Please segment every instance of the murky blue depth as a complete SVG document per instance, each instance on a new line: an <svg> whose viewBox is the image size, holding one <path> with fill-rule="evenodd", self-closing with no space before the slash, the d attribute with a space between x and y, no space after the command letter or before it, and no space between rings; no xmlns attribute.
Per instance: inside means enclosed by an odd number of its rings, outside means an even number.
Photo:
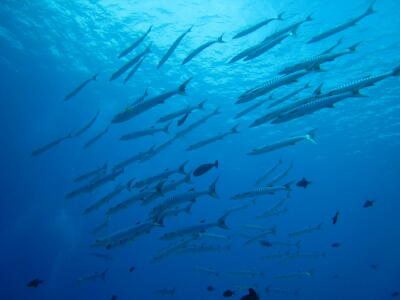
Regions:
<svg viewBox="0 0 400 300"><path fill-rule="evenodd" d="M400 172L400 110L399 93L400 37L399 0L379 0L370 7L372 1L273 1L221 0L217 1L39 0L1 0L0 5L0 116L2 132L0 136L1 178L0 225L1 299L35 300L60 299L229 299L227 291L232 291L231 299L241 299L252 287L260 299L391 299L399 296ZM267 24L235 39L240 32L268 19ZM282 72L311 57L315 60L294 71ZM300 75L294 80L268 81L277 76L289 76ZM341 54L321 62L313 56ZM73 182L80 176L94 170L99 171L95 175ZM254 47L234 63L230 61L243 51ZM166 116L183 109L187 110L165 121ZM210 165L194 172L199 167L218 160L218 167ZM272 118L261 124L258 120L268 114ZM27 285L36 279L40 281L37 287ZM303 178L312 183L302 188ZM333 95L344 97L331 103ZM257 103L256 107L247 113L241 113ZM294 145L284 142L298 138Z"/></svg>

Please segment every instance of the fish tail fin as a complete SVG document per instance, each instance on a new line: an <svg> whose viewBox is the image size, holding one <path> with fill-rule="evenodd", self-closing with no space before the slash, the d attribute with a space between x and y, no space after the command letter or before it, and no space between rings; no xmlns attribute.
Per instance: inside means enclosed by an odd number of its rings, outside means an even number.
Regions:
<svg viewBox="0 0 400 300"><path fill-rule="evenodd" d="M204 105L207 100L203 100L205 101L200 102L197 107L198 109L203 110L204 109Z"/></svg>
<svg viewBox="0 0 400 300"><path fill-rule="evenodd" d="M218 168L219 164L218 160L216 160L214 164L215 168Z"/></svg>
<svg viewBox="0 0 400 300"><path fill-rule="evenodd" d="M151 24L147 32L148 33L152 30L153 24Z"/></svg>
<svg viewBox="0 0 400 300"><path fill-rule="evenodd" d="M92 78L93 81L97 81L97 78L100 73L97 73L93 75Z"/></svg>
<svg viewBox="0 0 400 300"><path fill-rule="evenodd" d="M303 89L306 89L311 87L311 83L309 82L308 82L304 85Z"/></svg>
<svg viewBox="0 0 400 300"><path fill-rule="evenodd" d="M317 225L317 230L321 230L322 229L323 223L321 223Z"/></svg>
<svg viewBox="0 0 400 300"><path fill-rule="evenodd" d="M109 269L108 267L107 269L106 269L100 274L100 278L103 280L105 280L105 277Z"/></svg>
<svg viewBox="0 0 400 300"><path fill-rule="evenodd" d="M216 192L216 185L218 181L218 177L217 177L210 186L208 192L209 195L214 198L219 199L219 197L217 193Z"/></svg>
<svg viewBox="0 0 400 300"><path fill-rule="evenodd" d="M354 52L358 49L356 48L363 42L360 42L362 41L358 42L353 45L349 47L349 52Z"/></svg>
<svg viewBox="0 0 400 300"><path fill-rule="evenodd" d="M236 124L233 128L232 126L231 133L234 134L238 133L240 132L236 129L238 128L239 124Z"/></svg>
<svg viewBox="0 0 400 300"><path fill-rule="evenodd" d="M167 124L163 129L164 132L168 134L169 134L169 127L171 126L172 122L171 122Z"/></svg>
<svg viewBox="0 0 400 300"><path fill-rule="evenodd" d="M373 1L372 1L365 13L366 16L371 14L376 13L376 9L375 11L374 6L376 2L376 0L375 0Z"/></svg>
<svg viewBox="0 0 400 300"><path fill-rule="evenodd" d="M185 82L180 85L177 92L182 95L186 95L186 87L188 83L192 80L192 77L190 77L190 78L185 81Z"/></svg>
<svg viewBox="0 0 400 300"><path fill-rule="evenodd" d="M295 244L295 247L298 249L300 249L301 241L300 239L299 242L298 240Z"/></svg>
<svg viewBox="0 0 400 300"><path fill-rule="evenodd" d="M126 185L126 189L130 192L132 191L132 183L134 179L135 181L135 178L133 178L129 180Z"/></svg>
<svg viewBox="0 0 400 300"><path fill-rule="evenodd" d="M225 43L225 41L223 39L224 34L221 34L221 35L217 40L218 43Z"/></svg>
<svg viewBox="0 0 400 300"><path fill-rule="evenodd" d="M284 185L284 186L287 191L291 191L291 187L294 182L295 181L291 181L285 184Z"/></svg>
<svg viewBox="0 0 400 300"><path fill-rule="evenodd" d="M280 13L279 13L276 19L279 20L284 20L283 16L285 12L284 11Z"/></svg>
<svg viewBox="0 0 400 300"><path fill-rule="evenodd" d="M146 48L144 52L145 54L151 52L152 41L151 43L150 41L150 43L147 48Z"/></svg>
<svg viewBox="0 0 400 300"><path fill-rule="evenodd" d="M307 133L306 138L306 139L315 144L317 144L317 142L315 138L316 132L317 129L315 128L311 130Z"/></svg>
<svg viewBox="0 0 400 300"><path fill-rule="evenodd" d="M218 220L218 227L228 230L231 229L227 226L226 221L226 220L229 215L229 213L224 214L222 217L221 216Z"/></svg>
<svg viewBox="0 0 400 300"><path fill-rule="evenodd" d="M314 97L315 96L320 95L322 94L322 90L323 84L322 82L313 92Z"/></svg>
<svg viewBox="0 0 400 300"><path fill-rule="evenodd" d="M164 195L163 188L163 186L165 183L164 179L163 181L160 181L155 188L158 194L162 196Z"/></svg>
<svg viewBox="0 0 400 300"><path fill-rule="evenodd" d="M400 76L400 65L398 66L397 67L393 69L392 75L395 76Z"/></svg>
<svg viewBox="0 0 400 300"><path fill-rule="evenodd" d="M192 184L193 183L191 179L191 173L189 173L191 172L187 173L184 179L184 182L190 184Z"/></svg>
<svg viewBox="0 0 400 300"><path fill-rule="evenodd" d="M306 22L309 21L313 21L314 19L313 15L311 13L310 16L309 14L305 20Z"/></svg>
<svg viewBox="0 0 400 300"><path fill-rule="evenodd" d="M178 172L184 175L185 175L187 174L185 170L185 167L188 162L189 161L184 161L186 162L182 163L178 170Z"/></svg>

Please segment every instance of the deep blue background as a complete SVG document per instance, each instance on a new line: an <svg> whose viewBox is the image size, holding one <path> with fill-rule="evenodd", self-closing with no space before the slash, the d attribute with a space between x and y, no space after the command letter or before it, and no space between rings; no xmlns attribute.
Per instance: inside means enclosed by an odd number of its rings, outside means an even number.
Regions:
<svg viewBox="0 0 400 300"><path fill-rule="evenodd" d="M390 78L364 91L370 98L349 99L337 105L336 109L323 111L286 124L247 128L255 117L263 112L262 108L240 120L240 135L233 135L202 150L184 152L186 146L208 136L229 130L235 123L231 117L245 107L233 105L238 95L249 88L270 78L285 65L316 54L334 44L338 38L344 37L343 48L358 41L363 42L355 54L346 56L324 66L329 72L309 75L295 87L310 81L314 87L323 81L327 88L354 78L388 71L399 64L399 1L377 1L377 13L364 19L355 27L316 44L305 45L305 41L322 30L360 14L368 7L369 1L267 1L170 1L166 3L158 1L2 1L0 6L0 91L2 106L0 116L2 132L0 136L1 178L1 241L1 299L109 299L114 294L121 299L154 299L153 290L175 286L177 299L221 299L222 291L235 285L257 286L261 299L268 298L262 292L267 285L291 291L300 290L299 299L387 299L399 286L399 164L399 78ZM193 215L168 219L167 229L158 229L127 247L110 252L115 260L110 264L90 256L91 229L102 222L104 209L89 216L81 216L82 210L114 187L112 182L90 195L64 201L63 196L73 188L72 178L107 161L112 165L169 138L162 134L136 141L120 142L118 137L130 130L147 128L162 115L208 98L207 112L196 112L188 118L187 125L219 105L223 112L148 162L130 166L120 180L124 181L133 176L144 177L178 165L189 158L189 170L201 163L220 159L220 168L195 181L196 188L205 189L218 173L220 180L217 188L222 200L203 198L194 206ZM168 244L158 238L166 231L204 219L211 221L240 202L228 201L229 197L252 187L255 180L282 156L287 166L292 160L295 166L289 177L295 180L305 176L314 183L307 189L295 189L288 204L289 214L260 221L253 217L280 199L280 195L257 199L257 207L236 214L228 219L233 239L232 251L172 257L158 264L149 264L152 257ZM287 240L285 234L324 222L323 230L304 237L301 245L304 253L328 252L327 259L307 260L280 265L259 258L279 251L258 246L243 247L242 224L278 225L279 240ZM107 126L113 116L148 87L151 95L174 88L190 76L194 76L186 97L178 96L129 122L111 127L110 132L88 150L81 149L84 143ZM303 18L311 12L316 20L301 26L297 36L289 39L265 55L249 63L225 64L233 55L263 38L267 32ZM115 57L134 39L147 29L150 24L155 25L149 37L136 51L153 41L153 52L127 85L123 85L120 80L110 83L107 78L123 63ZM317 127L318 146L305 142L289 148L255 157L245 155L250 149ZM40 156L31 158L31 150L82 127L98 110L102 111L94 126L81 137L68 140ZM217 278L193 272L195 266L210 267L223 271L257 270L266 273L264 278L252 280L223 276ZM145 219L148 209L135 206L111 219L108 233ZM285 10L285 24L274 23L245 38L232 41L231 37L241 28L277 14ZM228 43L214 45L182 68L181 61L194 47L219 36L224 31ZM194 28L160 71L154 67L175 38L192 24ZM100 70L99 83L92 83L68 103L63 101L64 96L78 84ZM107 281L76 285L74 280L83 275L108 267ZM271 281L273 276L309 269L315 269L315 277L303 280ZM37 289L27 289L24 284L37 277L46 282ZM376 206L367 210L361 207L367 198L376 200ZM336 226L331 225L331 218L338 209L342 213ZM281 88L274 95L284 95L296 87ZM109 205L124 200L129 194L125 191ZM211 284L218 290L212 295L204 289ZM331 249L331 242L341 242L342 248ZM138 269L132 273L127 271L132 264ZM378 264L378 270L372 270L369 264ZM269 296L276 300L285 296ZM190 186L181 186L181 192ZM340 279L331 279L337 273Z"/></svg>

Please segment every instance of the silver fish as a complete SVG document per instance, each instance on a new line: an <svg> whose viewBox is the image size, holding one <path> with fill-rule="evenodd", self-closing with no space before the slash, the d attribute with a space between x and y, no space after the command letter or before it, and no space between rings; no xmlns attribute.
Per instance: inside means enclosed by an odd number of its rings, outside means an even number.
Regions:
<svg viewBox="0 0 400 300"><path fill-rule="evenodd" d="M209 41L195 49L183 60L182 65L186 64L201 52L205 50L207 48L216 43L223 43L225 42L221 39L223 38L223 33L217 40Z"/></svg>
<svg viewBox="0 0 400 300"><path fill-rule="evenodd" d="M301 141L306 140L311 142L315 144L317 143L315 139L315 133L316 129L312 129L314 130L310 130L307 134L298 136L294 136L284 140L268 145L257 148L248 153L248 155L257 155L283 148L288 146L292 146L296 144Z"/></svg>
<svg viewBox="0 0 400 300"><path fill-rule="evenodd" d="M277 17L273 18L269 18L254 25L253 25L250 27L241 31L234 36L233 39L236 39L242 37L251 33L265 26L271 22L277 20L283 20L282 15L283 17L283 13L280 13Z"/></svg>
<svg viewBox="0 0 400 300"><path fill-rule="evenodd" d="M235 125L230 131L223 133L217 135L212 137L198 142L187 147L186 150L189 151L194 150L200 148L217 141L222 139L229 135L239 133L239 131L237 129L238 125Z"/></svg>

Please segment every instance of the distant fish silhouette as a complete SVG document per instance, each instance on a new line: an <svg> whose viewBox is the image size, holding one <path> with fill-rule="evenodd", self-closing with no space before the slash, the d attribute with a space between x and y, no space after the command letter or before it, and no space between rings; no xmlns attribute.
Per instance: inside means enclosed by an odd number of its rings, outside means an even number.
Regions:
<svg viewBox="0 0 400 300"><path fill-rule="evenodd" d="M215 290L213 286L208 286L207 289L207 291L211 291L210 292Z"/></svg>
<svg viewBox="0 0 400 300"><path fill-rule="evenodd" d="M224 290L223 297L230 297L234 295L234 292L230 290L226 290L225 292Z"/></svg>
<svg viewBox="0 0 400 300"><path fill-rule="evenodd" d="M131 268L130 266L129 272L133 272L135 269L135 267L133 265Z"/></svg>
<svg viewBox="0 0 400 300"><path fill-rule="evenodd" d="M43 283L43 281L38 279L35 279L31 281L26 284L27 287L36 288L41 284Z"/></svg>
<svg viewBox="0 0 400 300"><path fill-rule="evenodd" d="M216 160L215 163L212 163L204 164L198 167L193 173L194 176L200 176L206 173L213 168L213 167L218 168L218 160Z"/></svg>
<svg viewBox="0 0 400 300"><path fill-rule="evenodd" d="M332 223L335 224L337 223L339 215L339 211L337 211L332 220Z"/></svg>
<svg viewBox="0 0 400 300"><path fill-rule="evenodd" d="M241 296L241 300L258 300L260 299L258 295L257 294L254 289L250 288L249 289L249 294L242 297Z"/></svg>
<svg viewBox="0 0 400 300"><path fill-rule="evenodd" d="M312 183L305 178L304 178L302 179L298 182L296 184L297 186L305 188L310 184Z"/></svg>
<svg viewBox="0 0 400 300"><path fill-rule="evenodd" d="M374 205L375 201L373 200L366 200L366 201L363 206L365 208L372 207Z"/></svg>
<svg viewBox="0 0 400 300"><path fill-rule="evenodd" d="M339 243L333 243L331 246L334 248L338 248L342 245Z"/></svg>
<svg viewBox="0 0 400 300"><path fill-rule="evenodd" d="M117 298L117 296L113 295L111 299L112 300L116 300Z"/></svg>

